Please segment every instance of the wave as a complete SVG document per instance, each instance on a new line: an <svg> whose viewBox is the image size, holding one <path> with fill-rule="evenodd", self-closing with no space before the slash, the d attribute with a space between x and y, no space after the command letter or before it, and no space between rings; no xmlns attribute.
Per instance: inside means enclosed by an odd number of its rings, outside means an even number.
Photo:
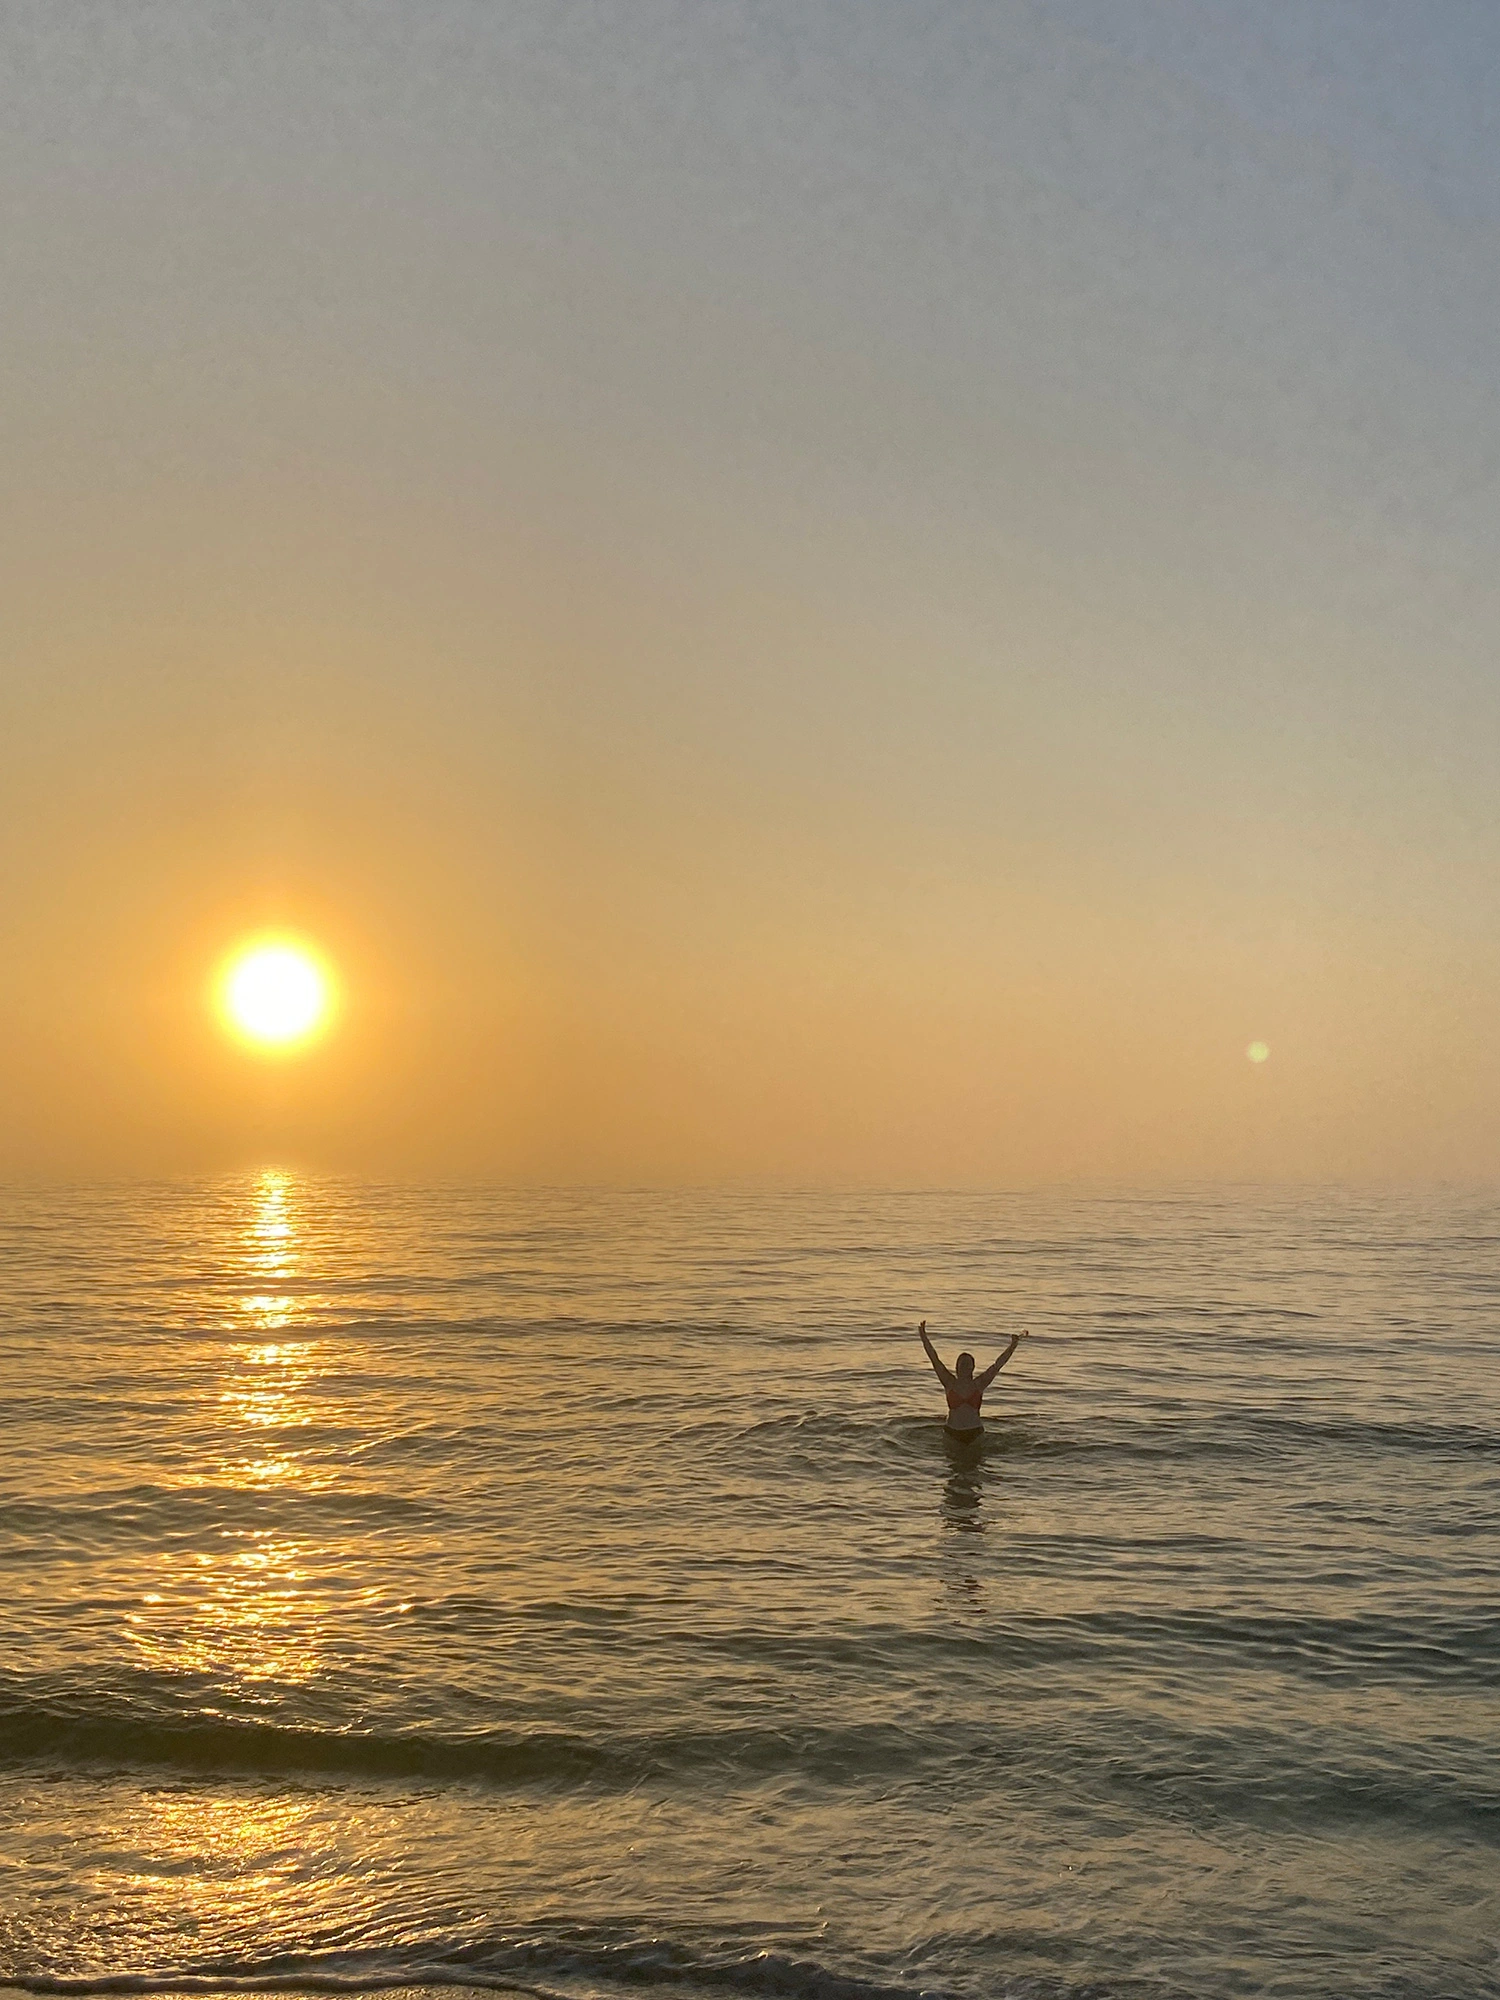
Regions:
<svg viewBox="0 0 1500 2000"><path fill-rule="evenodd" d="M271 1991L334 1994L375 1993L400 1988L466 1988L535 1995L540 2000L576 2000L576 1984L636 1990L655 1986L770 2000L967 2000L965 1990L931 1982L920 1967L851 1959L841 1966L800 1940L718 1936L691 1942L612 1929L590 1933L581 1927L553 1937L502 1937L401 1955L379 1951L305 1952L199 1961L184 1966L87 1977L15 1976L9 1984L37 1996L99 1996L153 1994L250 1994ZM1018 1931L968 1941L986 1952L1014 1956L1018 1972L1003 1984L1036 2000L1109 2000L1149 1990L1153 2000L1179 2000L1173 1988L1128 1976L1072 1982L1036 1968L1033 1955L1041 1948L1056 1958L1059 1939ZM567 1981L563 1990L544 1982Z"/></svg>
<svg viewBox="0 0 1500 2000"><path fill-rule="evenodd" d="M1085 1429L1067 1420L1047 1421L1035 1412L987 1411L982 1449L986 1457L1153 1460L1184 1464L1200 1458L1266 1459L1328 1452L1330 1447L1364 1457L1420 1455L1500 1463L1500 1432L1477 1425L1403 1422L1279 1411L1220 1410L1208 1415L1154 1413L1144 1407L1129 1416L1103 1416ZM905 1445L937 1451L949 1448L941 1418L909 1417L897 1420L892 1432ZM779 1419L780 1427L800 1430L821 1419ZM772 1427L766 1423L740 1434L747 1440ZM875 1425L859 1426L877 1436Z"/></svg>
<svg viewBox="0 0 1500 2000"><path fill-rule="evenodd" d="M609 1741L556 1730L497 1729L475 1732L333 1730L203 1716L141 1722L124 1713L73 1713L37 1707L0 1711L0 1761L111 1779L156 1766L211 1781L338 1780L357 1786L454 1784L561 1791L631 1791L648 1784L699 1795L767 1780L848 1792L900 1781L990 1789L1012 1802L1030 1794L1132 1797L1153 1816L1188 1814L1196 1821L1260 1821L1277 1828L1420 1823L1487 1839L1500 1837L1500 1776L1480 1742L1448 1733L1434 1743L1385 1741L1378 1759L1358 1731L1281 1730L1246 1719L1234 1728L1175 1722L1156 1710L1124 1710L1091 1725L1085 1718L1012 1727L978 1721L940 1727L875 1724L712 1727L622 1734Z"/></svg>
<svg viewBox="0 0 1500 2000"><path fill-rule="evenodd" d="M606 1748L582 1735L561 1731L487 1731L481 1734L330 1729L205 1715L142 1717L125 1712L79 1712L45 1705L0 1707L0 1762L48 1762L111 1769L155 1764L203 1774L257 1776L300 1774L383 1779L487 1780L502 1784L574 1782L596 1776L628 1783L649 1773L651 1760Z"/></svg>
<svg viewBox="0 0 1500 2000"><path fill-rule="evenodd" d="M1241 1430L1253 1438L1263 1437L1273 1442L1315 1446L1337 1445L1363 1452L1439 1454L1500 1459L1500 1433L1474 1425L1400 1422L1327 1416L1310 1417L1279 1413L1242 1413L1215 1420L1213 1429Z"/></svg>
<svg viewBox="0 0 1500 2000"><path fill-rule="evenodd" d="M93 1557L112 1547L160 1547L179 1542L196 1532L212 1532L228 1518L242 1531L313 1523L352 1533L396 1523L414 1532L431 1527L445 1518L438 1506L402 1495L357 1488L288 1493L211 1483L179 1487L144 1481L100 1487L52 1501L13 1497L0 1504L0 1522L11 1536L45 1537L49 1546L67 1542Z"/></svg>

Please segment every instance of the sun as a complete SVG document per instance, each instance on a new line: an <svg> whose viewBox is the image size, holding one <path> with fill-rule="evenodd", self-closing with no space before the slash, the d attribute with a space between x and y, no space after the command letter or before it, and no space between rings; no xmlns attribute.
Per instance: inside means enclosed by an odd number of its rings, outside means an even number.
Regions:
<svg viewBox="0 0 1500 2000"><path fill-rule="evenodd" d="M226 1024L242 1039L265 1051L289 1051L302 1046L326 1025L332 1006L332 983L317 955L304 945L286 939L263 939L237 949L224 967L219 984L219 1007Z"/></svg>

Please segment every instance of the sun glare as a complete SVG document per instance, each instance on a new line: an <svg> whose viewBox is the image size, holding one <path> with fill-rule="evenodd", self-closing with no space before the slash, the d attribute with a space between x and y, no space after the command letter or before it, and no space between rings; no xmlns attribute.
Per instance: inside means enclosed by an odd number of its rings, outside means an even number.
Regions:
<svg viewBox="0 0 1500 2000"><path fill-rule="evenodd" d="M228 1025L245 1040L267 1050L290 1050L309 1040L327 1021L331 1003L330 982L313 953L291 942L260 942L236 953L224 971L221 987L221 1008Z"/></svg>

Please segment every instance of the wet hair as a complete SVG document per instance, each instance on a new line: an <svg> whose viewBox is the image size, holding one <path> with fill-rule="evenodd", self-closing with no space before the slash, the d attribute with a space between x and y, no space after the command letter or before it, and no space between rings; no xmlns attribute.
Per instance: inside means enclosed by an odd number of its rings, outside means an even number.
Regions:
<svg viewBox="0 0 1500 2000"><path fill-rule="evenodd" d="M960 1353L957 1357L955 1367L958 1372L964 1372L966 1367L968 1373L973 1373L975 1366L975 1357L966 1351Z"/></svg>

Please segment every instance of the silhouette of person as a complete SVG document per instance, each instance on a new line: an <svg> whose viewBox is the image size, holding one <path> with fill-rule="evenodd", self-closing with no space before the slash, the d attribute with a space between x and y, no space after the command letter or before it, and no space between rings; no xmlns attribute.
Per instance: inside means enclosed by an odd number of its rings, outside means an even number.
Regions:
<svg viewBox="0 0 1500 2000"><path fill-rule="evenodd" d="M981 1437L984 1429L980 1409L984 1393L1000 1370L1009 1362L1027 1332L1013 1335L1005 1351L983 1373L975 1374L975 1357L967 1352L959 1353L953 1371L943 1363L928 1337L925 1319L918 1329L925 1352L944 1390L948 1406L947 1431L953 1436L970 1442Z"/></svg>

